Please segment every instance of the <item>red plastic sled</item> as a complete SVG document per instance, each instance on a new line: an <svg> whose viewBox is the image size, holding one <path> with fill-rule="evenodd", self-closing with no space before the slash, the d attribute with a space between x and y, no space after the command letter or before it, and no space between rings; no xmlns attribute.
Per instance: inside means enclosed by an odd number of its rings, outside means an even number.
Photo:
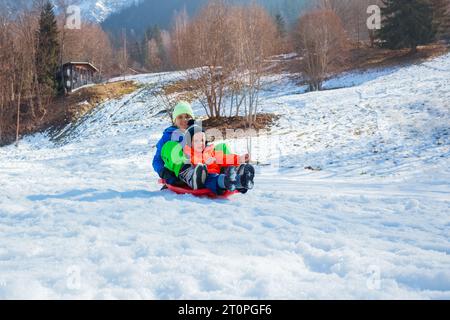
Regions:
<svg viewBox="0 0 450 320"><path fill-rule="evenodd" d="M168 190L169 190L177 194L189 194L193 195L197 197L206 197L214 199L226 199L233 195L240 192L236 190L237 191L230 192L232 191L227 191L223 194L222 195L218 195L212 192L211 190L207 189L202 189L194 190L190 188L186 187L179 187L168 184L167 184L165 180L161 179L158 180L159 184L166 186Z"/></svg>

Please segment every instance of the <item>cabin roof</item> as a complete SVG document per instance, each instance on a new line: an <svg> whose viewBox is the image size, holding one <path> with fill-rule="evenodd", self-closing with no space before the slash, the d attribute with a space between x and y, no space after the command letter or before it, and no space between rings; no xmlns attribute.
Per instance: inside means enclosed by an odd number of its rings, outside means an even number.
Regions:
<svg viewBox="0 0 450 320"><path fill-rule="evenodd" d="M64 64L64 66L69 65L81 65L88 66L97 72L99 72L99 71L94 65L89 62L68 62Z"/></svg>

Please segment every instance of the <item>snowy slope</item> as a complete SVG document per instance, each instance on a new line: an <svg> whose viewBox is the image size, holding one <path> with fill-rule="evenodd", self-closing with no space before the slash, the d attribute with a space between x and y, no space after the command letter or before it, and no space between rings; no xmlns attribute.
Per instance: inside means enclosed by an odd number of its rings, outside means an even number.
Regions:
<svg viewBox="0 0 450 320"><path fill-rule="evenodd" d="M340 88L317 93L307 93L282 74L269 79L263 98L263 110L280 114L281 118L270 134L252 138L251 145L253 157L259 163L255 189L245 195L237 195L228 201L214 201L160 191L151 164L155 144L168 123L161 113L161 105L150 95L155 86L178 77L176 73L132 77L146 86L119 101L107 102L76 124L66 128L57 136L37 135L24 139L18 147L0 148L0 298L148 298L161 299L184 298L223 298L278 299L351 298L374 299L389 298L450 299L450 54L431 61L409 67L348 74L327 82L326 88ZM251 141L229 141L237 151L244 152ZM197 113L202 114L200 106L195 104Z"/></svg>

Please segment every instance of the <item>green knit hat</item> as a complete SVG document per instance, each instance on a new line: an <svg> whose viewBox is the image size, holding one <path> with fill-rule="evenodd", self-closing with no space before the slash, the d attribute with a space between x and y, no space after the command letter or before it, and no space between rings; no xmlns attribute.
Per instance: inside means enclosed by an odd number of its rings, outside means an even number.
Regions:
<svg viewBox="0 0 450 320"><path fill-rule="evenodd" d="M187 114L191 116L194 120L194 114L191 106L188 102L184 101L181 101L175 106L172 117L174 122L179 115L183 114Z"/></svg>

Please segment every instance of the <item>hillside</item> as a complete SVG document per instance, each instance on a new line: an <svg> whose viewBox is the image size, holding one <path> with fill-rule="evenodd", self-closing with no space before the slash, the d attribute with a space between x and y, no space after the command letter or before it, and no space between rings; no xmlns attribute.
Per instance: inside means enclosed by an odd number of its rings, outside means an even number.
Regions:
<svg viewBox="0 0 450 320"><path fill-rule="evenodd" d="M19 145L0 148L0 180L3 184L0 199L0 298L33 298L258 299L346 298L369 299L450 299L450 127L450 53L418 64L350 72L331 79L325 85L326 91L306 93L287 73L266 77L261 111L278 114L280 118L270 131L252 139L228 141L237 152L246 152L249 145L257 168L256 187L246 195L236 195L228 201L215 201L161 191L151 166L156 144L168 122L152 92L157 87L180 78L178 73L149 74L128 77L142 85L138 90L120 99L106 102L57 133L28 136ZM200 104L194 103L196 114L204 114Z"/></svg>

